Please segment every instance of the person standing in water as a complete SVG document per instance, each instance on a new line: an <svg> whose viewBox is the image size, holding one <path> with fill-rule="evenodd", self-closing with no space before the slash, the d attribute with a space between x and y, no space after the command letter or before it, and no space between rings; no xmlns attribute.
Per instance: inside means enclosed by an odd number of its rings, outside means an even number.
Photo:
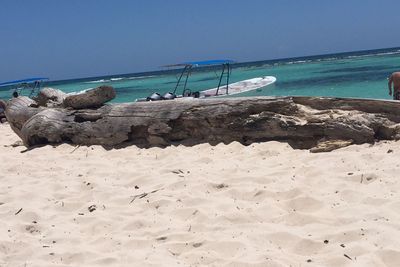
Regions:
<svg viewBox="0 0 400 267"><path fill-rule="evenodd" d="M389 95L392 96L392 84L393 86L393 99L396 100L400 100L400 72L395 72L391 74L388 81Z"/></svg>

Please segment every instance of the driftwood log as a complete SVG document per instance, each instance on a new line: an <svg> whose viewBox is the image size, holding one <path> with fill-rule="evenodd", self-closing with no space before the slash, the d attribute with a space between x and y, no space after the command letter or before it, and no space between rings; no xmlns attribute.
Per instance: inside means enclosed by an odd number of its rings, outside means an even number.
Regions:
<svg viewBox="0 0 400 267"><path fill-rule="evenodd" d="M75 109L94 108L102 106L106 102L115 98L116 94L114 89L110 86L101 86L97 88L90 89L77 93L67 94L63 100L63 107L70 107Z"/></svg>
<svg viewBox="0 0 400 267"><path fill-rule="evenodd" d="M6 102L0 99L0 123L2 123L6 122L5 110L6 108Z"/></svg>
<svg viewBox="0 0 400 267"><path fill-rule="evenodd" d="M6 114L12 128L21 138L26 146L66 142L81 145L102 145L115 147L134 144L146 147L151 146L164 146L177 144L192 145L202 143L216 144L237 141L244 144L273 140L284 141L297 148L312 148L312 152L328 151L351 144L372 143L377 140L392 140L400 138L400 102L371 100L304 97L289 97L271 98L267 97L247 98L229 98L158 101L104 105L98 108L76 110L71 108L49 108L39 107L35 101L20 97L10 101L7 106Z"/></svg>
<svg viewBox="0 0 400 267"><path fill-rule="evenodd" d="M114 89L110 86L101 86L99 87L85 90L80 92L67 94L58 89L52 88L45 88L41 89L37 96L33 98L39 106L50 107L63 107L67 108L70 107L74 109L95 108L102 106L106 102L115 98L116 94Z"/></svg>
<svg viewBox="0 0 400 267"><path fill-rule="evenodd" d="M46 107L61 107L63 106L63 102L67 94L63 92L60 90L54 88L50 88L46 87L46 88L41 89L38 94L34 99L36 101L38 105Z"/></svg>

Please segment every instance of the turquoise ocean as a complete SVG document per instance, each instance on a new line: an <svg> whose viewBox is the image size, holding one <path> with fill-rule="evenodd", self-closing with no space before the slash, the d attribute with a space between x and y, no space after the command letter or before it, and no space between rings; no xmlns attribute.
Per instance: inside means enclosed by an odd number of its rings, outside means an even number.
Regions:
<svg viewBox="0 0 400 267"><path fill-rule="evenodd" d="M391 73L400 69L400 48L383 49L334 54L241 63L234 64L229 82L233 82L263 76L273 76L277 77L277 82L260 90L245 93L237 96L320 96L389 99L387 84L387 78ZM138 98L146 97L155 92L164 93L173 90L179 75L179 70L162 70L157 71L86 78L58 81L45 82L44 86L57 88L67 92L78 91L103 85L112 85L116 90L117 96L112 102L131 102ZM217 87L221 67L205 67L195 69L188 81L188 88L194 91ZM10 88L0 88L0 98L10 98L11 94Z"/></svg>

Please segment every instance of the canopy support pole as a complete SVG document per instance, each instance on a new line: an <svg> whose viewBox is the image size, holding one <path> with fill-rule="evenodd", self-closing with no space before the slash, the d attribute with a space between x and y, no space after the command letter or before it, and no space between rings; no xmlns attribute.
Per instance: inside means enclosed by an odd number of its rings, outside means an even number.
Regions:
<svg viewBox="0 0 400 267"><path fill-rule="evenodd" d="M186 90L187 83L189 76L190 75L192 66L189 66L187 69L187 73L184 86L182 93L182 96L184 96L184 93Z"/></svg>
<svg viewBox="0 0 400 267"><path fill-rule="evenodd" d="M175 88L173 92L173 94L176 94L176 91L184 74L186 70L188 67L188 65L186 65L181 73L181 74L176 84Z"/></svg>
<svg viewBox="0 0 400 267"><path fill-rule="evenodd" d="M225 64L223 64L223 67L222 72L220 77L218 86L216 91L216 95L215 93L216 97L218 95L222 80L223 76L225 72Z"/></svg>
<svg viewBox="0 0 400 267"><path fill-rule="evenodd" d="M226 95L228 95L229 85L230 72L230 68L231 68L229 63L225 64L227 65L227 75L226 90Z"/></svg>

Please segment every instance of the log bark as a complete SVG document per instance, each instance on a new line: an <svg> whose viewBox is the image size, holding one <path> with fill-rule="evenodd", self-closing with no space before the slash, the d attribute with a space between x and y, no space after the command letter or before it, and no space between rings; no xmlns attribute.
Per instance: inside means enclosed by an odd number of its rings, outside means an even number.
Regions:
<svg viewBox="0 0 400 267"><path fill-rule="evenodd" d="M40 90L38 94L34 99L38 104L38 105L46 107L61 107L63 106L63 102L67 95L67 94L63 92L60 90L53 88L44 88Z"/></svg>
<svg viewBox="0 0 400 267"><path fill-rule="evenodd" d="M134 144L146 147L153 146L163 146L179 144L190 145L202 143L218 144L236 141L246 144L274 140L287 142L297 148L315 148L312 152L328 151L351 144L372 143L376 140L396 140L400 138L400 102L371 100L303 97L285 97L279 98L260 97L256 98L229 98L159 101L105 105L97 109L88 109L74 110L62 108L39 108L29 107L32 103L19 100L12 101L6 111L6 115L16 132L27 146L65 142L82 145L122 146ZM20 107L24 104L29 106ZM15 119L16 114L19 119Z"/></svg>
<svg viewBox="0 0 400 267"><path fill-rule="evenodd" d="M5 110L7 105L5 101L0 99L0 123L2 123L6 122Z"/></svg>
<svg viewBox="0 0 400 267"><path fill-rule="evenodd" d="M70 107L74 109L96 108L101 106L105 103L115 98L116 94L114 89L110 86L102 86L95 88L86 90L81 92L68 94L65 97L63 101L63 107Z"/></svg>
<svg viewBox="0 0 400 267"><path fill-rule="evenodd" d="M24 137L21 133L21 131L26 122L32 117L43 110L43 108L39 107L37 103L33 100L27 97L23 96L18 96L20 97L10 99L6 106L5 114L8 121L13 131L24 141Z"/></svg>
<svg viewBox="0 0 400 267"><path fill-rule="evenodd" d="M67 94L58 89L52 88L44 88L40 90L37 96L33 98L39 106L48 107L69 107L74 109L93 108L97 108L101 106L105 103L115 98L116 94L114 88L110 86L101 86L99 87L85 90L80 92Z"/></svg>

